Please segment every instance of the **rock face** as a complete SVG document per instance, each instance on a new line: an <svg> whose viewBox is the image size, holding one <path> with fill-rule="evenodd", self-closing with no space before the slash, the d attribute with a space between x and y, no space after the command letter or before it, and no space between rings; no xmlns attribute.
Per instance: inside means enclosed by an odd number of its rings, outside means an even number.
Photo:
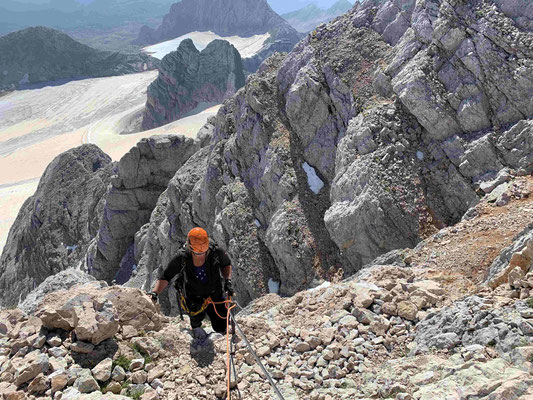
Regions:
<svg viewBox="0 0 533 400"><path fill-rule="evenodd" d="M266 60L233 97L225 101L218 114L204 129L212 138L210 142L171 138L142 140L121 162L106 198L105 217L84 262L88 271L98 278L148 289L156 278L156 269L166 265L191 227L201 225L230 254L235 268L234 278L240 302L246 303L266 293L269 280L281 282L280 293L287 296L326 280L353 274L378 256L400 248L412 247L442 228L472 217L481 197L492 190L500 196L508 192L495 186L533 171L533 68L533 33L530 28L529 5L525 0L487 1L479 4L460 0L382 2L366 0L328 25L317 28L287 55L276 54ZM415 322L424 301L404 298L399 305L383 304L385 312ZM508 276L513 284L531 281L514 268ZM170 300L163 305L168 311L175 298L170 288ZM401 254L384 257L402 264ZM503 205L513 196L496 200Z"/></svg>
<svg viewBox="0 0 533 400"><path fill-rule="evenodd" d="M146 109L143 115L142 129L148 130L168 123L177 120L196 108L200 103L221 102L232 95L244 85L244 75L242 61L238 51L227 41L217 40L213 41L201 52L197 50L191 39L182 41L176 51L169 54L164 57L159 67L159 77L148 87Z"/></svg>
<svg viewBox="0 0 533 400"><path fill-rule="evenodd" d="M485 282L491 287L494 288L504 283L512 283L509 279L510 275L515 268L519 268L523 277L531 270L533 271L533 224L530 224L525 230L520 233L518 237L514 240L512 245L503 250L499 257L492 263Z"/></svg>
<svg viewBox="0 0 533 400"><path fill-rule="evenodd" d="M255 56L245 62L245 68L249 71L255 71L261 62L276 51L290 51L300 38L300 34L270 8L266 0L184 0L172 5L169 13L165 16L161 25L155 30L145 26L141 30L138 38L132 43L143 45L157 43L175 38L194 31L210 31L221 36L237 36L248 37L258 34L270 33L271 37L260 52Z"/></svg>
<svg viewBox="0 0 533 400"><path fill-rule="evenodd" d="M533 78L529 64L533 58L531 32L517 22L504 1L477 8L452 0L433 3L402 3L365 1L332 23L318 29L299 43L285 59L280 56L269 58L233 99L227 101L217 116L204 176L186 186L190 191L169 190L159 202L157 215L140 234L137 261L142 269L154 259L164 265L174 250L173 245L193 223L206 226L212 235L229 250L240 270L235 277L244 302L265 292L267 279L282 280L281 293L289 294L340 269L350 274L379 255L398 248L412 247L429 234L461 219L465 212L479 201L479 189L494 181L506 167L520 175L532 173L533 133L531 90ZM244 241L261 260L245 256ZM311 181L324 184L319 190L311 190ZM512 48L516 55L505 61ZM168 233L180 226L177 236Z"/></svg>
<svg viewBox="0 0 533 400"><path fill-rule="evenodd" d="M134 255L141 274L132 284L150 286L154 267L167 263L187 229L199 223L229 252L236 266L235 279L243 303L266 292L268 279L281 281L281 294L289 294L341 272L351 274L380 255L395 249L415 246L420 240L443 227L458 222L488 188L508 170L519 176L533 172L533 105L530 94L533 83L530 64L533 59L533 37L528 27L528 16L520 19L510 11L509 1L494 2L475 8L472 4L454 0L434 2L396 2L364 1L327 26L319 27L284 57L278 54L267 60L237 95L225 102L215 120L213 139L206 154L196 158L196 168L188 163L176 175L159 201L149 224L137 233ZM404 304L401 312L412 317L414 313L410 304Z"/></svg>
<svg viewBox="0 0 533 400"><path fill-rule="evenodd" d="M170 180L176 172L192 155L198 151L202 143L200 139L195 140L181 136L168 135L143 139L121 159L111 179L111 186L103 199L103 216L95 238L91 244L84 261L84 267L87 272L97 278L110 282L116 279L119 284L127 281L136 267L133 244L135 235L142 226L147 223L160 195L166 188Z"/></svg>
<svg viewBox="0 0 533 400"><path fill-rule="evenodd" d="M61 32L50 28L40 27L34 27L11 33L0 37L0 92L6 90L13 90L23 85L55 80L84 77L100 77L118 75L144 71L155 68L158 64L158 60L143 54L136 55L99 51L78 42Z"/></svg>
<svg viewBox="0 0 533 400"><path fill-rule="evenodd" d="M68 268L76 266L85 255L88 245L97 232L104 207L103 197L107 190L113 166L111 159L95 145L84 145L58 155L47 168L40 181L36 193L25 202L9 234L0 262L0 305L5 306L15 306L47 278ZM57 284L51 284L55 289Z"/></svg>

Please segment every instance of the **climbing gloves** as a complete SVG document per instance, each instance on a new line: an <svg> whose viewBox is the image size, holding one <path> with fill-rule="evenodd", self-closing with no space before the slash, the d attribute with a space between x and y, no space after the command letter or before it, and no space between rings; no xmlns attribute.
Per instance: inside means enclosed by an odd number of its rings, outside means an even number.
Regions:
<svg viewBox="0 0 533 400"><path fill-rule="evenodd" d="M229 296L233 296L234 295L234 291L231 279L226 279L224 283L224 291L228 293Z"/></svg>
<svg viewBox="0 0 533 400"><path fill-rule="evenodd" d="M152 301L157 303L158 301L158 294L156 292L152 291L150 292L148 292L147 295L151 297Z"/></svg>

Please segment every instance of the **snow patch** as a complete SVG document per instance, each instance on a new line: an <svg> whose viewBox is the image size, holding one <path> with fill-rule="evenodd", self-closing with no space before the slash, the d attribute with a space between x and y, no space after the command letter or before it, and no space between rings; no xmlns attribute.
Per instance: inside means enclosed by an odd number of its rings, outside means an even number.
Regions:
<svg viewBox="0 0 533 400"><path fill-rule="evenodd" d="M331 284L332 283L328 281L324 281L323 283L316 287L309 289L308 292L312 292L317 291L321 289L329 287Z"/></svg>
<svg viewBox="0 0 533 400"><path fill-rule="evenodd" d="M304 162L303 166L302 166L307 175L309 187L316 194L318 194L324 185L323 181L320 179L316 173L316 170L312 167L306 162Z"/></svg>
<svg viewBox="0 0 533 400"><path fill-rule="evenodd" d="M173 51L175 51L183 40L191 38L196 48L200 51L206 48L209 43L216 39L226 40L234 46L239 52L242 58L248 58L258 54L263 47L266 40L270 38L270 34L255 35L251 37L245 38L234 36L222 37L210 31L206 32L192 32L171 40L148 46L142 49L146 53L156 58L161 59L166 55Z"/></svg>
<svg viewBox="0 0 533 400"><path fill-rule="evenodd" d="M279 294L280 282L276 281L271 278L270 278L268 282L269 293L272 293Z"/></svg>

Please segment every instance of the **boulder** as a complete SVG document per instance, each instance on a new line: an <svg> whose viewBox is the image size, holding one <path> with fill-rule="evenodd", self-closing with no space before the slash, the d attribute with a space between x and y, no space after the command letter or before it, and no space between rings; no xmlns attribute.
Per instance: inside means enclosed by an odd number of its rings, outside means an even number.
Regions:
<svg viewBox="0 0 533 400"><path fill-rule="evenodd" d="M94 377L98 380L104 382L109 380L111 376L112 368L112 359L110 358L106 358L97 365L91 370Z"/></svg>
<svg viewBox="0 0 533 400"><path fill-rule="evenodd" d="M34 314L41 319L46 327L75 331L78 341L70 345L72 350L79 353L90 353L93 345L97 345L103 341L114 336L118 331L120 326L131 326L136 329L145 331L160 330L162 323L162 317L151 299L139 290L121 287L108 287L104 284L96 282L73 287L67 291L59 291L48 294Z"/></svg>
<svg viewBox="0 0 533 400"><path fill-rule="evenodd" d="M416 320L417 314L420 308L411 301L402 301L397 304L397 315L407 320L412 321Z"/></svg>
<svg viewBox="0 0 533 400"><path fill-rule="evenodd" d="M53 394L58 391L62 391L67 385L68 381L68 376L67 372L63 369L55 371L53 373L48 376L51 386L51 390L52 394Z"/></svg>
<svg viewBox="0 0 533 400"><path fill-rule="evenodd" d="M17 358L13 360L14 376L14 384L18 386L33 379L41 373L46 373L49 367L49 359L47 355L41 353L37 350L29 353L23 358Z"/></svg>
<svg viewBox="0 0 533 400"><path fill-rule="evenodd" d="M48 293L60 290L66 290L72 287L72 286L95 281L95 278L88 274L76 268L69 268L45 279L36 289L32 290L20 305L19 304L20 309L29 314L33 313L45 296Z"/></svg>
<svg viewBox="0 0 533 400"><path fill-rule="evenodd" d="M73 387L79 391L81 393L92 393L90 392L98 391L100 388L96 380L89 374L90 375L81 376L77 378L73 385Z"/></svg>
<svg viewBox="0 0 533 400"><path fill-rule="evenodd" d="M50 383L49 378L44 376L45 375L41 373L35 377L29 384L27 389L28 393L33 394L43 394L50 387Z"/></svg>

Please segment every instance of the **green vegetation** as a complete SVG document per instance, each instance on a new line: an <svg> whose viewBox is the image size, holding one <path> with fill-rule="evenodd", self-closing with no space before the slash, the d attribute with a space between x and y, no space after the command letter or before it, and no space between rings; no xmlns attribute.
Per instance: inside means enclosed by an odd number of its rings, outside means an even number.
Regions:
<svg viewBox="0 0 533 400"><path fill-rule="evenodd" d="M126 371L128 371L130 367L131 360L126 357L127 356L121 355L117 358L117 359L113 361L112 365L112 369L114 369L117 365L121 367Z"/></svg>
<svg viewBox="0 0 533 400"><path fill-rule="evenodd" d="M145 364L152 362L152 359L150 355L136 343L133 343L129 345L134 351L138 353L144 358L145 362Z"/></svg>
<svg viewBox="0 0 533 400"><path fill-rule="evenodd" d="M136 400L140 400L142 395L143 395L144 391L142 390L134 390L128 394L131 398Z"/></svg>
<svg viewBox="0 0 533 400"><path fill-rule="evenodd" d="M531 308L533 308L533 297L530 297L525 301L527 305Z"/></svg>

